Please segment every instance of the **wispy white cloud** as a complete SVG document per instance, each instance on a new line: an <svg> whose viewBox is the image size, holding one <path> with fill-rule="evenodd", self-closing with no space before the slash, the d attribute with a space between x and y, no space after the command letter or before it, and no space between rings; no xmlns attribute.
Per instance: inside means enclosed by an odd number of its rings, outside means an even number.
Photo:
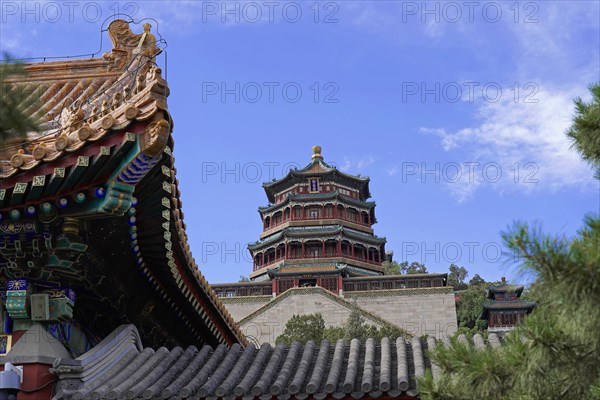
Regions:
<svg viewBox="0 0 600 400"><path fill-rule="evenodd" d="M388 175L389 176L393 176L398 174L399 170L400 169L396 166L394 166L390 168L386 171Z"/></svg>
<svg viewBox="0 0 600 400"><path fill-rule="evenodd" d="M517 190L528 192L541 190L552 191L580 189L584 190L593 188L595 182L590 167L582 161L578 153L570 148L570 142L564 133L570 125L573 113L573 98L587 93L586 85L576 85L566 89L547 87L541 85L538 96L538 103L515 102L513 97L505 97L496 103L484 102L479 105L476 116L477 124L452 131L442 128L421 127L421 132L438 136L445 151L457 153L470 162L473 169L472 179L461 179L456 182L445 182L453 195L460 201L465 201L472 197L476 191L484 187L490 187L501 193ZM501 177L496 177L498 169L501 173ZM463 172L467 170L468 165L464 165Z"/></svg>
<svg viewBox="0 0 600 400"><path fill-rule="evenodd" d="M357 164L357 169L360 170L361 170L373 164L374 164L375 160L372 155L367 155L359 160Z"/></svg>

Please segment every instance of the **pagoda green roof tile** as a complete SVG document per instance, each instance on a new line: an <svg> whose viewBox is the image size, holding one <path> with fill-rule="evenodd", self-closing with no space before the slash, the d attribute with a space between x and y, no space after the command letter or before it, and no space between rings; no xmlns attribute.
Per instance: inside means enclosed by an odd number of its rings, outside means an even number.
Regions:
<svg viewBox="0 0 600 400"><path fill-rule="evenodd" d="M293 201L301 202L306 201L339 199L347 203L361 207L370 208L374 208L377 204L373 201L364 201L340 194L338 189L331 192L310 194L298 193L290 193L284 201L259 208L259 212L264 213L276 209Z"/></svg>

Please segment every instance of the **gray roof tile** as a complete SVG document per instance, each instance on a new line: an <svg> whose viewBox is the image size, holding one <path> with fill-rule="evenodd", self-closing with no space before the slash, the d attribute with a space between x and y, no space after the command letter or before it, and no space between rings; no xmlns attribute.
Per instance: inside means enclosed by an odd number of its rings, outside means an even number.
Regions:
<svg viewBox="0 0 600 400"><path fill-rule="evenodd" d="M53 367L59 378L55 400L91 399L95 400L110 399L242 399L285 400L293 397L298 399L353 398L397 397L405 395L417 396L416 377L423 375L430 368L435 379L440 373L439 367L430 364L428 351L438 343L432 336L424 340L418 338L406 339L401 337L394 340L384 338L380 342L370 339L363 343L356 339L349 341L340 340L334 345L325 339L318 345L311 341L303 345L295 341L291 346L263 344L259 350L252 346L242 348L238 343L229 348L222 344L215 349L205 344L201 349L191 346L184 350L178 346L171 350L143 348L135 327L125 324L89 352L76 359L57 360ZM500 341L497 335L491 333L487 342L480 336L474 337L474 348L499 347ZM459 340L470 343L463 335Z"/></svg>

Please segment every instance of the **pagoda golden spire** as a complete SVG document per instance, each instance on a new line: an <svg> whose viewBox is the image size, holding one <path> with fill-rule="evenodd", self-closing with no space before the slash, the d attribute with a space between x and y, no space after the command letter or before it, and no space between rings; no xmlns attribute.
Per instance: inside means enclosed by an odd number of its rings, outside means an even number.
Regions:
<svg viewBox="0 0 600 400"><path fill-rule="evenodd" d="M323 158L321 152L321 146L313 146L312 149L313 153L312 158L314 160L316 159L323 160Z"/></svg>

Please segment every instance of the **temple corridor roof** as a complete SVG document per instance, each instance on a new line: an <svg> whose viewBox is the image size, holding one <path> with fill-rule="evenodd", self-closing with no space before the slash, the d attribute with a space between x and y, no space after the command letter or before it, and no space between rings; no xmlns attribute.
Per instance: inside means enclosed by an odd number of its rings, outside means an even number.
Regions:
<svg viewBox="0 0 600 400"><path fill-rule="evenodd" d="M167 349L163 347L156 349L143 347L135 326L124 324L89 352L74 360L67 359L55 361L53 370L58 374L57 390L53 400L96 399L192 399L207 398L242 399L337 398L373 398L382 397L411 398L419 395L416 379L430 370L436 379L440 374L439 368L431 363L427 352L439 343L434 337L405 339L405 338L360 341L356 338L347 343L342 339L333 344L324 339L321 343L308 342L304 344L295 342L290 346L264 344L258 349L251 345L244 348L237 344L229 348L225 345ZM487 342L479 335L474 336L472 346L476 348L501 346L497 334L491 333ZM462 334L458 340L464 342L469 340Z"/></svg>
<svg viewBox="0 0 600 400"><path fill-rule="evenodd" d="M100 58L30 63L23 66L27 74L10 77L8 81L13 90L22 90L40 98L27 113L44 115L39 132L29 132L26 138L1 144L0 156L0 269L5 271L9 279L21 278L42 285L48 282L72 289L79 295L74 307L74 319L97 337L103 337L123 323L135 323L145 341L153 344L186 345L192 343L245 343L245 338L198 268L190 250L173 153L173 123L167 104L169 88L155 57L161 52L148 23L141 34L132 33L128 21L116 19L106 29L114 47Z"/></svg>

